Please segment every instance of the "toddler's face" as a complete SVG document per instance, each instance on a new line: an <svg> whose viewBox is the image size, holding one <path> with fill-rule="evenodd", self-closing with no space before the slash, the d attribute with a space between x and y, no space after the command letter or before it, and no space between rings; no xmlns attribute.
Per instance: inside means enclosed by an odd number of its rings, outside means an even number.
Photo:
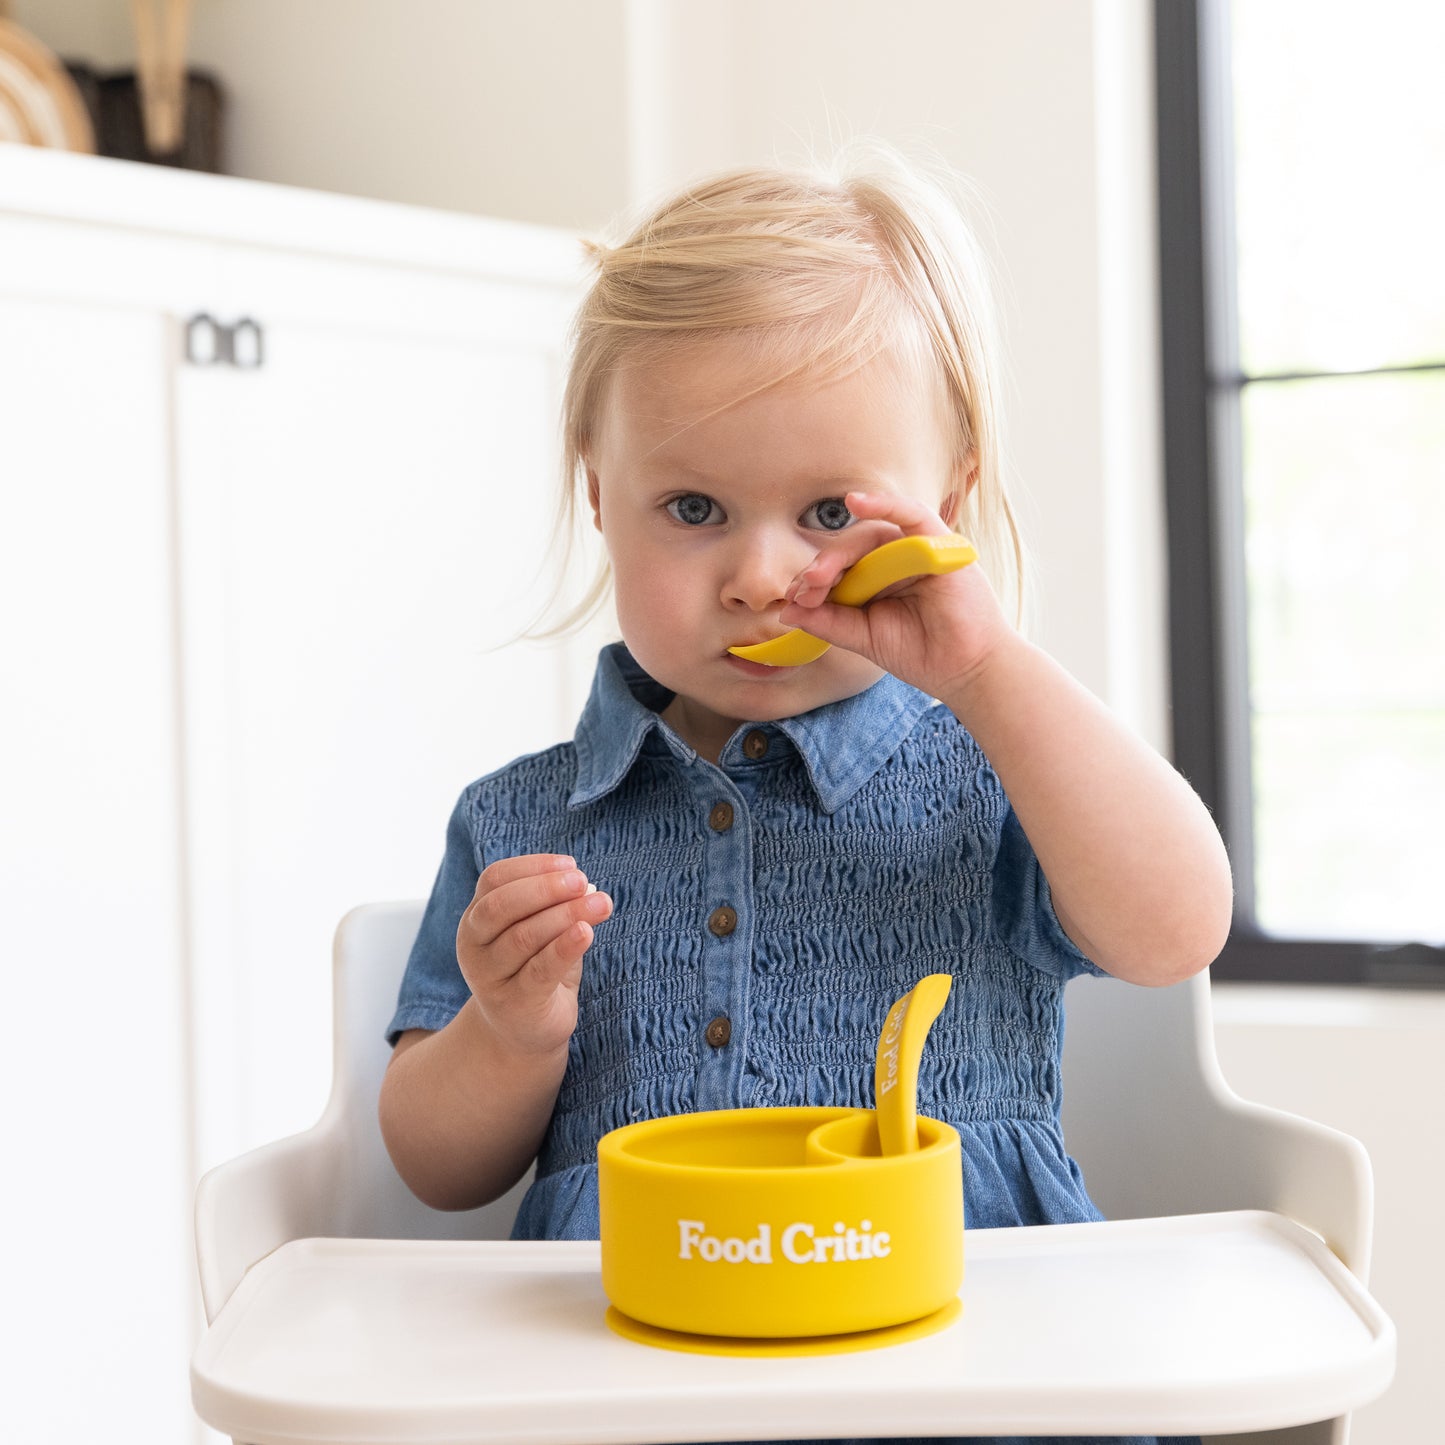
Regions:
<svg viewBox="0 0 1445 1445"><path fill-rule="evenodd" d="M690 744L712 760L739 722L782 719L855 694L875 683L881 672L868 660L835 647L817 661L799 668L772 668L738 659L727 648L766 640L788 630L778 619L790 583L822 550L847 544L855 555L899 534L889 523L853 523L841 500L848 491L896 492L941 509L953 483L950 449L934 387L919 382L912 369L888 352L841 380L791 382L736 401L749 390L749 363L729 347L709 347L663 366L625 371L615 379L589 464L590 502L610 555L621 634L640 665L678 697L663 715Z"/></svg>

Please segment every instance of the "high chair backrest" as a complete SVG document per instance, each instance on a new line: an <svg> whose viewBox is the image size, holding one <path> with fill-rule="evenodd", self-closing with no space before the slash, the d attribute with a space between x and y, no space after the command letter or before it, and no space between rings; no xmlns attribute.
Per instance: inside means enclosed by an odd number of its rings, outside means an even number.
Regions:
<svg viewBox="0 0 1445 1445"><path fill-rule="evenodd" d="M1064 1107L1065 1144L1084 1169L1091 1195L1109 1218L1125 1218L1246 1208L1274 1208L1319 1231L1362 1278L1368 1265L1372 1193L1368 1158L1359 1143L1321 1125L1242 1101L1226 1085L1216 1060L1208 972L1168 989L1150 989L1091 976L1077 979L1067 988ZM381 1142L375 1105L390 1052L382 1034L394 1008L401 973L420 922L421 904L403 903L360 907L341 921L335 944L335 1072L331 1106L346 1130L356 1181L346 1200L345 1234L375 1237L505 1237L519 1199L515 1195L470 1215L440 1215L417 1202L397 1177Z"/></svg>
<svg viewBox="0 0 1445 1445"><path fill-rule="evenodd" d="M363 906L349 912L339 925L334 944L333 1084L331 1097L318 1129L332 1123L343 1131L351 1186L345 1192L336 1235L363 1238L507 1238L520 1198L520 1188L478 1211L439 1212L419 1202L398 1176L383 1143L376 1113L381 1083L392 1053L384 1033L396 1007L398 989L409 952L419 929L423 905L417 901Z"/></svg>
<svg viewBox="0 0 1445 1445"><path fill-rule="evenodd" d="M1084 1170L1091 1195L1108 1218L1128 1218L1246 1208L1274 1208L1319 1231L1361 1278L1368 1267L1372 1193L1368 1155L1356 1141L1310 1121L1242 1101L1226 1085L1216 1060L1208 972L1168 989L1151 989L1094 977L1077 978L1066 990L1063 1117L1066 1145ZM424 905L408 902L363 906L346 915L337 931L334 954L334 1078L331 1102L318 1128L341 1129L350 1188L345 1189L335 1232L355 1237L505 1238L520 1199L519 1190L484 1210L443 1215L418 1202L397 1176L380 1137L375 1106L391 1051L383 1036Z"/></svg>

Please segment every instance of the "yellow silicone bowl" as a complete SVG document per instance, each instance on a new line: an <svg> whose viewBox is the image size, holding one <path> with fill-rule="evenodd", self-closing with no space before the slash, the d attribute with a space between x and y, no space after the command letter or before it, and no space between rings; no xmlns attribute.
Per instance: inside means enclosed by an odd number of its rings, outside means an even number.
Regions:
<svg viewBox="0 0 1445 1445"><path fill-rule="evenodd" d="M918 1151L882 1157L873 1111L837 1108L778 1108L707 1112L649 1120L612 1131L599 1144L600 1233L603 1289L616 1309L642 1323L689 1334L768 1338L832 1335L900 1325L940 1310L956 1296L964 1272L960 1137L948 1124L920 1116Z"/></svg>

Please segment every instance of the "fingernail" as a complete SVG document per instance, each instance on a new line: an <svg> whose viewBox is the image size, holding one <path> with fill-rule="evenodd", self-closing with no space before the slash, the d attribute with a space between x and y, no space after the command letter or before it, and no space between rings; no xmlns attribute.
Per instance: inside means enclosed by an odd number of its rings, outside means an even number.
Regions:
<svg viewBox="0 0 1445 1445"><path fill-rule="evenodd" d="M588 916L600 919L606 917L611 911L611 899L605 893L595 892L586 897L584 908Z"/></svg>
<svg viewBox="0 0 1445 1445"><path fill-rule="evenodd" d="M562 881L568 891L575 891L583 887L587 881L581 871L573 870L565 875Z"/></svg>

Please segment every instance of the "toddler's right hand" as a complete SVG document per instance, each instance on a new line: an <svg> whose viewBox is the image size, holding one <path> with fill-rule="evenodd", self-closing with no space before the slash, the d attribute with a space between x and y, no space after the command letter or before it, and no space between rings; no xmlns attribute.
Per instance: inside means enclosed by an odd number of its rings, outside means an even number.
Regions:
<svg viewBox="0 0 1445 1445"><path fill-rule="evenodd" d="M578 988L584 955L593 940L593 924L611 916L613 900L601 891L588 892L588 881L569 856L538 854L500 860L481 873L472 901L463 916L457 933L457 955L463 975L488 1025L515 1050L526 1053L550 1053L565 1047L576 1025Z"/></svg>

